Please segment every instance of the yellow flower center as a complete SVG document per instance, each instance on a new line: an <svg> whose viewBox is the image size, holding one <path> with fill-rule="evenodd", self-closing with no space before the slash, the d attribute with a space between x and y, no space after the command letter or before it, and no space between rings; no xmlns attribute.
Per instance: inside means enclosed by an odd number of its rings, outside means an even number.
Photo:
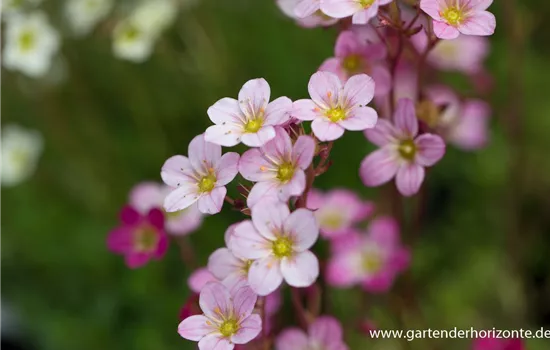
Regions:
<svg viewBox="0 0 550 350"><path fill-rule="evenodd" d="M422 100L416 104L416 111L417 117L428 125L433 128L439 123L439 119L440 111L438 106L434 104L431 100Z"/></svg>
<svg viewBox="0 0 550 350"><path fill-rule="evenodd" d="M27 31L22 32L19 37L19 45L21 50L24 51L29 51L35 46L36 40L36 35L33 31L29 30L25 30Z"/></svg>
<svg viewBox="0 0 550 350"><path fill-rule="evenodd" d="M375 273L379 271L381 269L382 265L382 261L379 255L374 253L370 253L366 255L365 255L363 259L363 267L366 272L371 273Z"/></svg>
<svg viewBox="0 0 550 350"><path fill-rule="evenodd" d="M291 256L293 251L293 244L292 240L287 237L278 237L272 244L272 250L274 255L278 258L282 258Z"/></svg>
<svg viewBox="0 0 550 350"><path fill-rule="evenodd" d="M324 215L321 220L321 226L326 228L333 229L337 229L341 227L343 222L343 216L336 212L333 213L329 213Z"/></svg>
<svg viewBox="0 0 550 350"><path fill-rule="evenodd" d="M340 107L335 107L337 108L332 108L327 111L326 114L326 115L330 121L335 122L337 122L346 118L346 114L344 110Z"/></svg>
<svg viewBox="0 0 550 350"><path fill-rule="evenodd" d="M151 227L145 227L137 230L134 235L133 245L135 250L139 252L148 252L153 251L156 247L158 243L159 238L156 231Z"/></svg>
<svg viewBox="0 0 550 350"><path fill-rule="evenodd" d="M120 38L124 41L130 42L135 40L140 36L140 32L138 28L134 25L128 24L122 34L122 38Z"/></svg>
<svg viewBox="0 0 550 350"><path fill-rule="evenodd" d="M364 8L367 8L371 6L374 2L374 0L359 0L360 5Z"/></svg>
<svg viewBox="0 0 550 350"><path fill-rule="evenodd" d="M463 19L464 15L463 12L456 7L450 7L443 11L443 12L441 16L448 22L448 24L455 26L461 23Z"/></svg>
<svg viewBox="0 0 550 350"><path fill-rule="evenodd" d="M286 163L281 164L278 169L277 172L277 177L280 181L284 183L290 181L293 177L295 171L295 167L292 163L288 162L284 162Z"/></svg>
<svg viewBox="0 0 550 350"><path fill-rule="evenodd" d="M248 273L253 262L253 260L246 260L242 270L245 275L248 275Z"/></svg>
<svg viewBox="0 0 550 350"><path fill-rule="evenodd" d="M258 117L256 118L248 120L244 127L245 132L250 133L255 133L263 126L263 122L264 122L262 117Z"/></svg>
<svg viewBox="0 0 550 350"><path fill-rule="evenodd" d="M203 193L206 192L211 192L214 188L217 180L215 176L211 171L209 174L201 178L198 184L199 190L199 192Z"/></svg>
<svg viewBox="0 0 550 350"><path fill-rule="evenodd" d="M403 158L410 161L414 159L417 149L416 145L413 140L408 140L402 141L398 148L398 150L402 158Z"/></svg>
<svg viewBox="0 0 550 350"><path fill-rule="evenodd" d="M224 321L219 328L219 330L223 337L229 337L235 334L239 330L239 326L237 321L233 319L229 319Z"/></svg>
<svg viewBox="0 0 550 350"><path fill-rule="evenodd" d="M354 55L349 55L345 57L342 63L343 68L351 75L361 72L363 67L363 62L362 58L358 55L352 54Z"/></svg>

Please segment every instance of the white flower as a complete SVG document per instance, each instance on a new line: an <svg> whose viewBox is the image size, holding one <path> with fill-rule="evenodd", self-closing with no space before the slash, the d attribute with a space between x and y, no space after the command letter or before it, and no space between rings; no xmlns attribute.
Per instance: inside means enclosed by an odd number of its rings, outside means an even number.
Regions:
<svg viewBox="0 0 550 350"><path fill-rule="evenodd" d="M10 16L17 13L21 12L22 10L37 6L43 1L41 0L1 0L1 9L2 14Z"/></svg>
<svg viewBox="0 0 550 350"><path fill-rule="evenodd" d="M14 186L22 182L31 176L35 171L40 154L42 153L43 143L42 137L38 131L29 130L17 125L8 125L3 128L1 143L2 147L1 168L1 181L3 186Z"/></svg>
<svg viewBox="0 0 550 350"><path fill-rule="evenodd" d="M50 25L47 18L43 12L36 12L28 15L18 14L10 17L6 24L6 34L4 52L4 65L7 69L14 70L18 70L32 77L37 77L45 75L50 68L52 59L58 50L60 45L60 40L58 32Z"/></svg>
<svg viewBox="0 0 550 350"><path fill-rule="evenodd" d="M155 36L159 35L171 25L172 25L176 17L178 10L178 6L174 0L156 0L154 1L142 1L134 10L131 16L133 21L143 30L148 32Z"/></svg>
<svg viewBox="0 0 550 350"><path fill-rule="evenodd" d="M68 0L65 4L65 15L74 32L78 35L86 35L92 30L97 23L108 15L113 6L113 0Z"/></svg>

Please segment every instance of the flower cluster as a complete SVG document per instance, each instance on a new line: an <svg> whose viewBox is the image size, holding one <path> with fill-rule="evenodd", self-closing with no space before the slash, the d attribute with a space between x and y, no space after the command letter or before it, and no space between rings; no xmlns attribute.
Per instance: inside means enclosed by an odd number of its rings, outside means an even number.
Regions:
<svg viewBox="0 0 550 350"><path fill-rule="evenodd" d="M346 132L362 131L366 138L364 144L379 147L357 164L358 175L367 187L378 187L395 178L391 199L412 196L422 191L427 168L434 166L445 156L447 142L465 150L477 149L486 145L489 107L479 99L461 97L449 87L427 79L427 70L454 70L468 74L478 91L483 89L478 79L487 50L486 39L477 37L492 34L495 28L494 17L486 10L492 1L470 0L421 0L413 8L390 0L279 0L278 4L285 13L305 27L339 25L340 32L336 40L333 57L327 58L311 76L307 88L308 98L272 97L269 83L263 78L247 80L235 98L225 97L212 104L206 112L212 124L189 142L186 155L175 155L167 159L160 171L165 185L143 183L131 192L130 207L123 210L123 226L110 234L109 245L114 251L125 255L129 267L137 267L150 258L159 258L167 248L165 230L182 236L198 228L203 217L222 212L224 203L245 216L225 231L225 245L212 252L205 267L195 270L188 282L193 294L183 308L179 334L188 340L197 341L199 349L268 348L274 343L276 349L347 349L339 321L329 316L320 316L321 287L360 288L365 294L390 292L394 280L410 266L411 251L401 243L400 232L411 231L398 209L388 213L372 201L364 201L354 192L344 189L323 192L313 187L316 178L327 172L338 159L331 159L331 151ZM280 304L280 293L284 288L291 289L294 308L303 329L290 328L282 331L273 326L273 317ZM330 253L327 259L316 248L319 238L327 240ZM125 41L145 33L130 22L131 34L121 34ZM305 307L302 302L304 295L318 302ZM142 45L129 50L148 51Z"/></svg>

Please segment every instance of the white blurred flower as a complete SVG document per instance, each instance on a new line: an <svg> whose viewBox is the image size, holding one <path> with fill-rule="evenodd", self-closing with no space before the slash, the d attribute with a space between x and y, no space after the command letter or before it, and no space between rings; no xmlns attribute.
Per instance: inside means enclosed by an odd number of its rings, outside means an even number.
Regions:
<svg viewBox="0 0 550 350"><path fill-rule="evenodd" d="M3 186L14 186L26 180L35 172L37 164L43 148L43 140L41 134L37 131L28 129L13 124L3 127L1 142L1 181Z"/></svg>
<svg viewBox="0 0 550 350"><path fill-rule="evenodd" d="M135 7L127 18L118 23L113 32L113 50L116 57L129 60L135 62L143 62L150 56L154 47L156 41L162 32L172 25L176 17L178 10L178 4L173 0L157 0L153 1L142 1Z"/></svg>
<svg viewBox="0 0 550 350"><path fill-rule="evenodd" d="M78 35L86 35L94 28L97 23L108 15L113 6L113 0L68 0L65 4L65 15L74 32Z"/></svg>
<svg viewBox="0 0 550 350"><path fill-rule="evenodd" d="M26 9L31 8L40 4L44 0L0 0L2 13L3 16L10 16L16 13L18 13Z"/></svg>
<svg viewBox="0 0 550 350"><path fill-rule="evenodd" d="M60 45L60 40L58 32L50 25L45 14L41 12L35 12L27 15L23 14L17 14L9 18L6 24L6 31L5 44L3 53L4 57L3 63L6 68L12 70L18 70L32 77L39 77L45 75L50 67L53 56L57 53Z"/></svg>

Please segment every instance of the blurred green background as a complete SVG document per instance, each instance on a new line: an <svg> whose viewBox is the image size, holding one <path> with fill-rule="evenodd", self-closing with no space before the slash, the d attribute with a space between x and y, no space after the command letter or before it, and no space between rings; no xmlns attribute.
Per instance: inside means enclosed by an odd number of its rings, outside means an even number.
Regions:
<svg viewBox="0 0 550 350"><path fill-rule="evenodd" d="M39 350L108 349L193 349L195 344L180 338L176 331L179 311L189 293L185 280L191 272L182 265L176 244L172 244L165 259L133 271L126 268L121 258L106 251L105 236L117 223L118 212L133 185L144 180L159 180L159 170L165 159L174 154L187 154L187 143L210 124L205 110L220 97L235 96L245 80L262 76L271 84L272 96L307 97L307 80L325 58L332 55L336 29L301 29L283 15L271 0L204 0L180 14L176 24L160 39L150 60L139 65L114 58L108 23L97 28L93 35L80 39L63 37L62 52L67 71L66 79L56 84L46 80L32 80L13 72L2 69L2 124L13 122L42 131L46 147L37 172L29 182L3 190L2 241L2 299L20 313L22 339ZM491 142L487 148L471 154L449 148L446 157L429 172L426 221L414 245L412 273L399 281L390 295L369 297L358 315L358 291L330 291L331 312L345 319L351 349L469 349L471 340L417 340L408 344L387 340L370 340L353 331L354 322L363 317L371 319L381 328L403 327L407 329L469 327L483 329L550 328L550 101L547 94L550 80L549 3L541 0L518 1L512 17L506 14L506 0L499 0L490 8L497 18L497 32L491 39L492 50L487 67L494 76L494 89L489 96L494 110L491 122ZM348 133L334 145L333 168L315 182L320 188L345 187L355 189L367 199L387 201L384 189L365 189L358 176L359 163L372 149L360 132ZM201 229L190 237L202 265L212 250L222 245L224 228L242 216L226 207L222 214L206 219ZM419 309L399 316L395 313L412 284ZM53 1L44 5L57 28L61 2ZM528 349L550 349L549 339L527 341ZM518 120L506 116L518 107ZM464 86L462 80L450 74L448 79ZM415 205L415 198L405 201L407 209ZM287 299L286 312L292 309Z"/></svg>

